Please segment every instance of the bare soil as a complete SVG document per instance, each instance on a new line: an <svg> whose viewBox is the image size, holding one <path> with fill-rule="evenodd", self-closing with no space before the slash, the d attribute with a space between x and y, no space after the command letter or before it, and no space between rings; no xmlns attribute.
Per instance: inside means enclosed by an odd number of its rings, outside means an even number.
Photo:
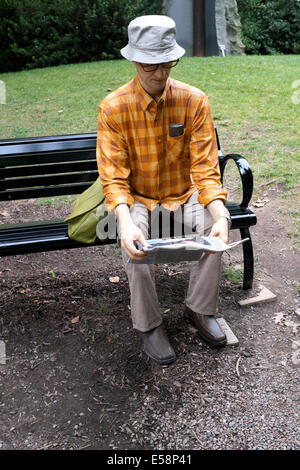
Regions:
<svg viewBox="0 0 300 470"><path fill-rule="evenodd" d="M214 350L200 340L196 331L184 319L184 298L188 283L189 267L186 263L156 266L156 277L162 313L171 342L177 352L177 361L166 368L156 365L143 353L141 339L131 326L128 285L118 246L92 247L2 258L0 268L0 340L6 344L6 364L0 365L0 448L4 450L81 449L300 449L299 424L299 382L300 318L297 312L297 277L299 273L299 256L294 249L290 233L292 225L288 210L292 202L278 196L283 190L278 187L269 187L267 194L269 201L262 208L255 208L259 223L251 230L255 252L255 280L252 292L241 290L241 280L232 276L242 269L242 254L239 248L223 257L223 272L221 277L219 315L224 317L239 340L239 345ZM71 212L71 204L39 205L33 200L0 205L0 222L5 224L25 221L62 218ZM239 300L256 294L262 284L277 295L276 301L243 308L238 305ZM109 278L117 276L120 282L111 282ZM238 232L232 232L232 239L238 239Z"/></svg>

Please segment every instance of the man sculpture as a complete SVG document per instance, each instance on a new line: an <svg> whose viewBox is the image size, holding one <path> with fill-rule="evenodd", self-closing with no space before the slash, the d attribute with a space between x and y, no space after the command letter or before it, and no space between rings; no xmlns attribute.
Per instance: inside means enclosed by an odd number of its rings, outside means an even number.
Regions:
<svg viewBox="0 0 300 470"><path fill-rule="evenodd" d="M179 214L184 214L184 223L199 234L219 237L223 242L228 243L230 216L225 206L226 192L221 185L217 146L213 121L207 96L199 89L170 78L170 72L186 51L177 44L175 24L171 18L161 15L146 15L132 20L128 28L128 45L121 50L121 54L135 65L137 74L131 81L104 98L99 107L97 146L97 160L99 173L108 212L114 211L117 221L119 238L131 295L131 311L133 327L141 333L146 354L157 363L162 365L172 363L176 356L164 329L154 280L153 265L129 261L142 259L147 255L136 247L136 240L146 247L150 222L161 209L175 218ZM215 318L218 298L218 289L221 254L202 254L199 261L193 263L186 300L186 316L198 329L200 337L214 347L226 344L226 337Z"/></svg>

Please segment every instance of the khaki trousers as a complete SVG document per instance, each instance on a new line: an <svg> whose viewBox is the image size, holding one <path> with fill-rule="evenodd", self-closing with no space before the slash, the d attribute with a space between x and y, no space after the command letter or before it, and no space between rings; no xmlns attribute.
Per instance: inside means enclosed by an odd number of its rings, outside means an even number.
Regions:
<svg viewBox="0 0 300 470"><path fill-rule="evenodd" d="M148 331L160 325L162 321L161 311L155 285L154 272L154 266L149 264L137 264L129 262L129 255L122 249L122 256L129 283L131 298L131 315L134 328L142 332ZM186 305L195 312L207 315L215 315L217 308L221 254L216 252L215 254L203 254L199 261L191 262L191 267L188 291L186 298ZM196 191L185 204L172 213L175 221L179 221L181 227L184 220L185 234L189 233L193 230L202 235L209 235L213 221L207 209L200 205L197 200L198 192ZM132 220L141 230L145 238L157 238L156 230L158 225L159 212L163 213L161 219L164 221L168 232L168 223L170 212L160 206L158 206L150 213L144 205L136 201L130 209ZM164 231L161 236L169 236Z"/></svg>

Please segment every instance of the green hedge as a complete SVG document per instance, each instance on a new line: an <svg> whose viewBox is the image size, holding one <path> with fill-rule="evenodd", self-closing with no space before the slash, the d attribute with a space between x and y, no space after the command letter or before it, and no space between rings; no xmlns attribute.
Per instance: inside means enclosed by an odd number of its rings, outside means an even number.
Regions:
<svg viewBox="0 0 300 470"><path fill-rule="evenodd" d="M0 0L0 72L7 72L54 65L120 58L120 50L127 42L127 25L133 18L146 14L161 14L163 1L159 0L16 0Z"/></svg>
<svg viewBox="0 0 300 470"><path fill-rule="evenodd" d="M237 0L239 13L241 17L242 27L242 39L248 54L275 54L279 53L288 54L300 54L300 0Z"/></svg>

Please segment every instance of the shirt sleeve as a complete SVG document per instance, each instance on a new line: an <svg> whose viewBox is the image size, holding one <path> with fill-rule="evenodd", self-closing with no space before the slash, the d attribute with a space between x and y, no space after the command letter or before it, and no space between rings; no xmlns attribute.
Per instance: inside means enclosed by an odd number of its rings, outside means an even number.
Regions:
<svg viewBox="0 0 300 470"><path fill-rule="evenodd" d="M103 110L100 103L99 109L96 156L100 179L103 189L103 194L106 199L106 205L108 212L112 211L119 203L126 203L129 207L134 203L134 199L131 193L129 181L129 177L131 172L128 162L128 150L127 145L120 129L114 119L110 108Z"/></svg>
<svg viewBox="0 0 300 470"><path fill-rule="evenodd" d="M222 187L219 163L218 151L214 125L207 96L205 94L204 97L199 103L194 118L191 132L190 149L191 173L192 178L199 192L198 202L206 207L210 202L216 199L221 199L225 203L227 195L227 191Z"/></svg>

